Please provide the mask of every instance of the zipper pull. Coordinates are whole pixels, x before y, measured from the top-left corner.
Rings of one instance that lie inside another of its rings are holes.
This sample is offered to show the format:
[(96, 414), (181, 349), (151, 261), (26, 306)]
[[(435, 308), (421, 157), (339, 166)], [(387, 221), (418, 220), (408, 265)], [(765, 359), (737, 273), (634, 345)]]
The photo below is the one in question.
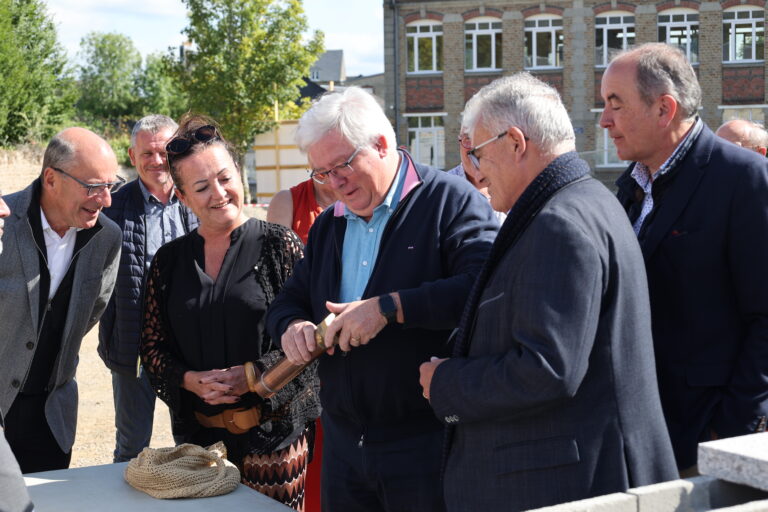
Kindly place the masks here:
[(361, 448), (363, 447), (364, 441), (364, 435), (361, 435), (358, 443), (358, 447)]

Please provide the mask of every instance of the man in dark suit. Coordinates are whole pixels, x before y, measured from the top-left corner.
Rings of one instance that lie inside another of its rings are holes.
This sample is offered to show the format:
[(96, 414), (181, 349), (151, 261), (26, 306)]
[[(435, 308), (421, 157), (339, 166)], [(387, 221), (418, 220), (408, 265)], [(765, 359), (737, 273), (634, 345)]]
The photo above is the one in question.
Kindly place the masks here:
[(450, 510), (527, 510), (619, 491), (676, 477), (671, 446), (664, 424), (656, 383), (646, 280), (641, 252), (618, 202), (603, 186), (589, 176), (589, 166), (575, 154), (575, 139), (570, 120), (556, 90), (528, 74), (522, 73), (497, 80), (484, 88), (467, 104), (464, 114), (474, 147), (469, 152), (488, 184), (493, 208), (509, 213), (463, 312), (452, 358), (421, 364), (420, 383), (437, 416), (450, 427), (444, 482), (445, 500)]
[(617, 182), (619, 200), (627, 211), (641, 245), (649, 281), (654, 342), (661, 400), (679, 468), (684, 476), (695, 473), (698, 442), (765, 430), (768, 413), (768, 197), (768, 163), (760, 154), (735, 146), (715, 136), (696, 115), (702, 95), (692, 67), (678, 49), (664, 44), (647, 44), (615, 57), (603, 76), (601, 90), (605, 103), (600, 125), (608, 130), (622, 159), (634, 161)]

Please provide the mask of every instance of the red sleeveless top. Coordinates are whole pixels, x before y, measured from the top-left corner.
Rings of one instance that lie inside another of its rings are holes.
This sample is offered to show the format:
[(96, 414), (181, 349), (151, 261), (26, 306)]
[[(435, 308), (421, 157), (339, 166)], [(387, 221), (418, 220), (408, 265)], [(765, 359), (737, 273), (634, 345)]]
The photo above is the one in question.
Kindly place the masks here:
[(323, 210), (318, 204), (315, 197), (312, 179), (311, 178), (291, 188), (290, 189), (293, 205), (293, 211), (292, 230), (300, 237), (305, 245), (307, 242), (308, 234), (311, 227), (315, 220)]

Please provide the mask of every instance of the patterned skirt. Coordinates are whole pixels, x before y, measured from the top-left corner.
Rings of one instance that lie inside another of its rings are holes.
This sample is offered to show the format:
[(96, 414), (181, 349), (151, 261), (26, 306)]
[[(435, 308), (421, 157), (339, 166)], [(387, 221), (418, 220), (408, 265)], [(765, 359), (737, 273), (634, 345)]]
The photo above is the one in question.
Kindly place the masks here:
[(291, 445), (281, 450), (264, 455), (250, 454), (244, 457), (242, 463), (242, 483), (300, 512), (304, 510), (305, 485), (306, 471), (310, 455), (310, 445), (313, 439), (312, 431), (308, 427)]

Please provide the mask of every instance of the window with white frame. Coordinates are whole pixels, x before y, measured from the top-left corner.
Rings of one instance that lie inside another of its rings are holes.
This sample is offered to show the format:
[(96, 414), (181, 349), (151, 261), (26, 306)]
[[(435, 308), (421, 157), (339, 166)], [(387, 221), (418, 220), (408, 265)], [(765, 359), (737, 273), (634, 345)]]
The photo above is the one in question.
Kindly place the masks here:
[(564, 46), (563, 23), (562, 18), (550, 15), (536, 15), (526, 19), (524, 23), (525, 39), (525, 67), (530, 69), (562, 67)]
[(699, 61), (698, 55), (699, 33), (699, 13), (691, 9), (676, 8), (660, 12), (657, 19), (658, 35), (658, 41), (666, 43), (681, 49), (692, 64), (697, 64)]
[(431, 114), (405, 114), (408, 125), (408, 146), (412, 156), (416, 162), (442, 169), (445, 167), (445, 145), (444, 114), (439, 115)]
[(441, 24), (437, 22), (425, 20), (414, 22), (406, 26), (407, 62), (407, 73), (420, 73), (437, 72), (442, 70), (443, 33)]
[(627, 162), (619, 158), (615, 145), (610, 137), (608, 129), (600, 127), (600, 119), (603, 109), (601, 108), (590, 109), (596, 115), (595, 126), (595, 150), (582, 152), (586, 155), (592, 153), (594, 159), (586, 158), (588, 161), (592, 161), (595, 167), (610, 167), (614, 168), (627, 166)]
[(634, 15), (617, 11), (602, 14), (596, 17), (595, 22), (595, 66), (607, 66), (610, 60), (611, 55), (615, 52), (628, 49), (635, 41), (635, 29), (634, 25), (635, 21)]
[(764, 10), (749, 6), (737, 6), (723, 11), (723, 62), (741, 62), (760, 61), (764, 59)]
[(502, 55), (502, 22), (496, 18), (480, 17), (465, 23), (465, 71), (493, 71), (501, 69)]

